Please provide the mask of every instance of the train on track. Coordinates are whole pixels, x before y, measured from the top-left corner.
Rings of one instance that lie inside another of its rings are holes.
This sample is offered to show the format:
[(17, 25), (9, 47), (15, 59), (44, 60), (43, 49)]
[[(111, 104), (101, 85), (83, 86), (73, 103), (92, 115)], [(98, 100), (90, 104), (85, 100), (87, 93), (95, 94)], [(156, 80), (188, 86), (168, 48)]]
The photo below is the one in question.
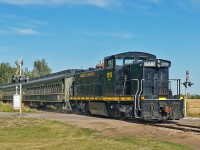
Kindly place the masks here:
[[(181, 84), (180, 79), (169, 79), (169, 69), (171, 65), (171, 61), (156, 58), (156, 56), (148, 53), (140, 52), (127, 52), (105, 57), (103, 62), (94, 68), (90, 68), (85, 70), (81, 69), (71, 69), (59, 72), (36, 78), (31, 79), (27, 82), (23, 84), (23, 96), (22, 101), (24, 104), (32, 107), (43, 108), (50, 106), (54, 106), (58, 109), (71, 110), (79, 114), (91, 115), (100, 115), (112, 118), (116, 118), (125, 119), (125, 118), (146, 120), (151, 121), (162, 121), (172, 119), (179, 119), (183, 118), (183, 98), (180, 93), (180, 88)], [(0, 89), (2, 92), (2, 101), (7, 102), (13, 102), (13, 96), (16, 92), (16, 87), (18, 87), (20, 83), (12, 83), (14, 84), (1, 85)], [(175, 94), (172, 93), (171, 84), (173, 81), (176, 85), (176, 90)]]

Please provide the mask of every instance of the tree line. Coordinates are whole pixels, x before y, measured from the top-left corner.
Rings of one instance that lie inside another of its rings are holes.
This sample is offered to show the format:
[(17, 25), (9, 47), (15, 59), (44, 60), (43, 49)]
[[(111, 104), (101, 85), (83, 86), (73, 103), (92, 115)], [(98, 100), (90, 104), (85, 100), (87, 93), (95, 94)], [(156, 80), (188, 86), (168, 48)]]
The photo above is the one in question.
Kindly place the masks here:
[[(22, 72), (24, 78), (33, 78), (38, 77), (49, 74), (53, 71), (52, 70), (49, 66), (45, 59), (40, 59), (42, 60), (37, 59), (39, 60), (34, 61), (33, 66), (33, 70), (29, 70), (28, 68), (23, 69)], [(3, 84), (8, 84), (12, 82), (12, 77), (16, 75), (19, 75), (19, 68), (14, 66), (11, 66), (10, 63), (6, 62), (2, 62), (1, 64), (0, 62), (0, 85)]]
[(192, 94), (188, 93), (187, 96), (188, 99), (200, 99), (200, 95), (194, 94), (190, 95)]

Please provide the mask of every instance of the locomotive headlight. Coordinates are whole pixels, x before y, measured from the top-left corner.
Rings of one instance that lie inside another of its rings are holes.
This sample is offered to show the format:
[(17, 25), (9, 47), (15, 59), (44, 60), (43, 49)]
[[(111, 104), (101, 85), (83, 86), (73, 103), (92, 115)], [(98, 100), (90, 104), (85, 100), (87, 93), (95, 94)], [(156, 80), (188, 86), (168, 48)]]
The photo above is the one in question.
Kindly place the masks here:
[(170, 61), (162, 60), (157, 60), (157, 67), (170, 67), (171, 64)]
[(161, 67), (169, 67), (170, 65), (170, 63), (168, 62), (161, 62)]
[(145, 63), (144, 61), (144, 66), (147, 67), (156, 67), (156, 62), (154, 61), (146, 61)]

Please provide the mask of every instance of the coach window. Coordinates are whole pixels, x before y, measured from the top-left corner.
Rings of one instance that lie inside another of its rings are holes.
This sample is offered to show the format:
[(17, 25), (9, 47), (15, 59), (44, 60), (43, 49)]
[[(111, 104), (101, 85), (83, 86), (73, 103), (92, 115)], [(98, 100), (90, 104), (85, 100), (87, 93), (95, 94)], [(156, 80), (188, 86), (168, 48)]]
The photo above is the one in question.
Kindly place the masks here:
[(47, 86), (45, 86), (45, 90), (44, 91), (46, 95), (47, 93)]
[(41, 89), (42, 88), (38, 87), (38, 94), (41, 94)]
[(51, 85), (49, 85), (49, 93), (51, 93)]
[(46, 93), (48, 93), (48, 86), (46, 86)]
[(57, 89), (57, 85), (55, 83), (54, 88), (54, 93), (56, 93)]
[(49, 93), (49, 86), (47, 86), (47, 93)]
[(52, 87), (52, 93), (54, 93), (55, 86), (53, 84)]
[(55, 84), (54, 87), (54, 93), (58, 92), (57, 91), (57, 84)]
[(55, 92), (54, 91), (54, 85), (51, 85), (51, 93)]
[(36, 93), (39, 94), (39, 87), (36, 87)]
[(49, 84), (48, 89), (48, 93), (51, 93), (51, 86)]
[(53, 90), (54, 86), (52, 84), (51, 86), (51, 93), (53, 93)]
[(52, 93), (52, 85), (50, 85), (49, 89), (49, 93)]
[(56, 87), (56, 91), (58, 94), (59, 90), (59, 84), (57, 84)]
[(55, 93), (55, 85), (52, 85), (52, 93)]
[(59, 84), (56, 84), (56, 88), (55, 86), (56, 90), (56, 93), (60, 92), (59, 91)]
[(44, 87), (41, 87), (41, 93), (44, 94)]
[(54, 86), (52, 84), (51, 86), (51, 93), (53, 93), (53, 90)]
[(53, 89), (53, 85), (51, 85), (50, 88), (50, 93), (52, 93)]
[(59, 89), (58, 91), (58, 84), (56, 84), (55, 87), (55, 93), (58, 93)]

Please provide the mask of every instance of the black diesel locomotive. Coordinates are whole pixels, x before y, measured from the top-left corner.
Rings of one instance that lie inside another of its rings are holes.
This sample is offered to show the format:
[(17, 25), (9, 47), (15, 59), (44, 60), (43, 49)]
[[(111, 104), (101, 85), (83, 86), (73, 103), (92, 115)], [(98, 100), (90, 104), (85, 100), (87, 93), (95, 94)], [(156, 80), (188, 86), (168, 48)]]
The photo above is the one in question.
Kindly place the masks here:
[[(86, 114), (101, 115), (113, 118), (137, 118), (142, 120), (157, 121), (161, 121), (171, 119), (178, 119), (183, 118), (183, 97), (180, 96), (180, 79), (169, 80), (169, 69), (171, 65), (171, 62), (163, 59), (157, 59), (155, 55), (142, 52), (127, 52), (125, 53), (117, 54), (104, 58), (104, 64), (100, 64), (95, 68), (90, 68), (86, 70), (75, 69), (67, 70), (38, 78), (32, 79), (28, 82), (23, 84), (23, 102), (27, 105), (38, 107), (45, 107), (49, 105), (54, 105), (58, 108), (69, 110), (73, 110), (80, 114)], [(12, 97), (15, 92), (15, 88), (19, 84), (14, 84), (1, 86), (2, 94), (2, 99), (5, 101), (12, 101)], [(173, 96), (170, 85), (172, 81), (176, 83), (176, 92)]]

